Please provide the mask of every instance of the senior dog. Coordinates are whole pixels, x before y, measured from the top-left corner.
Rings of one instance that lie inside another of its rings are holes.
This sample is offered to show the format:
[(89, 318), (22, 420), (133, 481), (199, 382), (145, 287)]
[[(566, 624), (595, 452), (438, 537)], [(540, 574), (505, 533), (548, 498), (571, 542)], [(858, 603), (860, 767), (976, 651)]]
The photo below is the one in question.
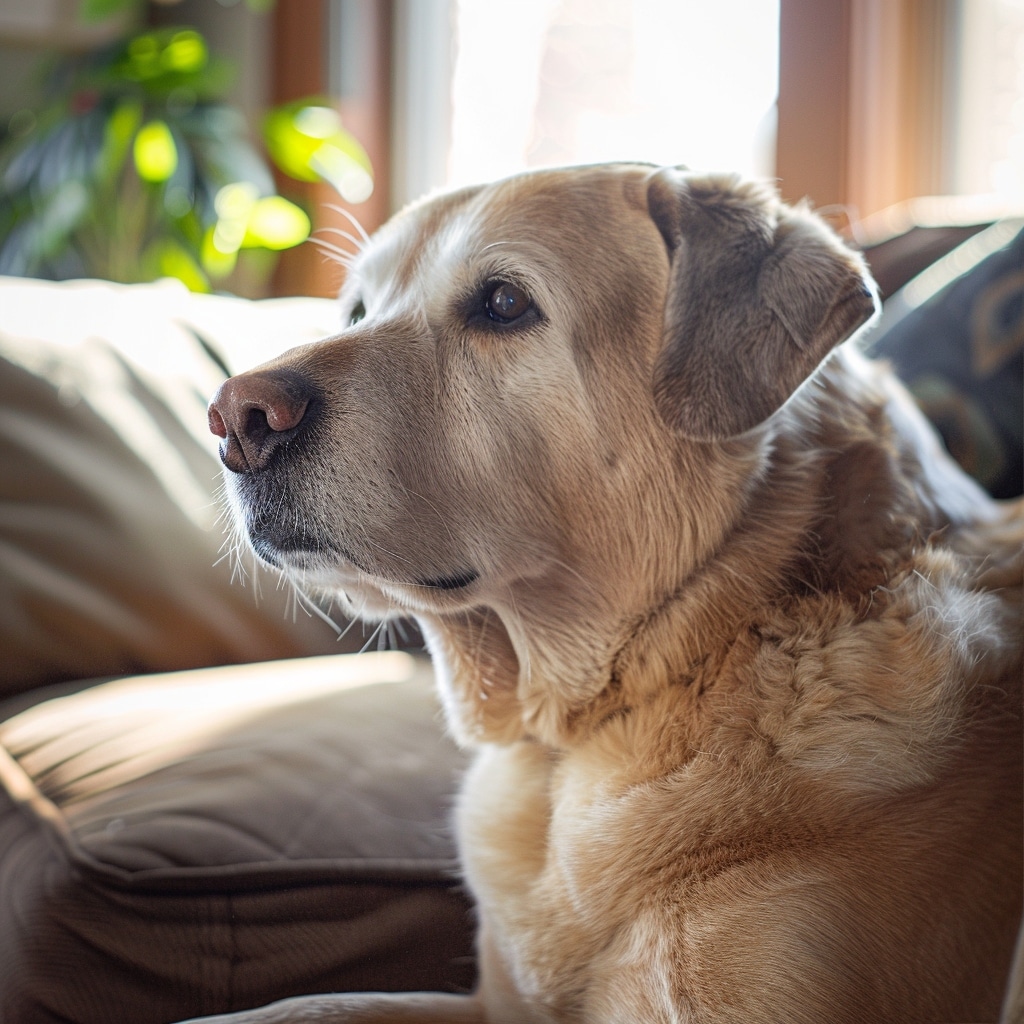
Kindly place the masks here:
[(225, 382), (210, 406), (235, 518), (259, 557), (305, 585), (338, 594), (355, 616), (414, 615), (427, 639), (451, 732), (477, 752), (455, 815), (465, 879), (478, 904), (480, 984), (475, 994), (337, 994), (295, 998), (223, 1019), (238, 1022), (615, 1022), (842, 1022), (985, 1021), (997, 1019), (1022, 908), (1021, 505), (997, 505), (953, 465), (892, 375), (841, 343), (873, 318), (877, 302), (863, 263), (808, 210), (784, 206), (769, 187), (736, 178), (627, 164), (537, 172), (425, 200), (392, 219), (352, 261), (341, 298), (345, 329)]

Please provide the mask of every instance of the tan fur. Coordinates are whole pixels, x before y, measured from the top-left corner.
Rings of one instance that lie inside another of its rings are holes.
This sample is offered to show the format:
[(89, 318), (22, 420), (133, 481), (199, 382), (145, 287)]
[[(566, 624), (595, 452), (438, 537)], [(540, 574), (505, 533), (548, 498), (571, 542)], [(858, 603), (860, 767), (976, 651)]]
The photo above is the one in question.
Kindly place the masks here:
[[(365, 320), (230, 383), (213, 408), (284, 372), (299, 374), (319, 395), (314, 418), (259, 472), (228, 474), (238, 518), (254, 532), (302, 539), (270, 557), (301, 583), (344, 595), (356, 615), (414, 614), (428, 638), (452, 734), (478, 751), (456, 813), (466, 879), (479, 904), (481, 983), (473, 997), (341, 995), (286, 1001), (234, 1021), (839, 1022), (996, 1021), (1021, 912), (1021, 505), (996, 505), (948, 460), (898, 384), (848, 346), (827, 353), (871, 316), (874, 305), (864, 267), (808, 211), (785, 208), (768, 189), (732, 178), (618, 165), (528, 175), (420, 203), (388, 224), (354, 261), (341, 303), (365, 303)], [(523, 287), (541, 316), (502, 327), (480, 318), (481, 297), (500, 280)]]

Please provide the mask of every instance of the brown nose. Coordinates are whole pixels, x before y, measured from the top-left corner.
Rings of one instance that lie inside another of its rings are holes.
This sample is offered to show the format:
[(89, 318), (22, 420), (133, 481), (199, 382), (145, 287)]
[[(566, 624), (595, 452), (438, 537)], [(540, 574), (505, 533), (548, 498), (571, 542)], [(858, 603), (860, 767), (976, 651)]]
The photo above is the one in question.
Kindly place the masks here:
[(209, 426), (212, 433), (221, 438), (220, 455), (225, 466), (234, 473), (255, 473), (265, 470), (274, 454), (284, 442), (291, 439), (308, 419), (315, 392), (312, 384), (297, 372), (279, 371), (255, 371), (230, 378), (221, 385), (208, 407)]

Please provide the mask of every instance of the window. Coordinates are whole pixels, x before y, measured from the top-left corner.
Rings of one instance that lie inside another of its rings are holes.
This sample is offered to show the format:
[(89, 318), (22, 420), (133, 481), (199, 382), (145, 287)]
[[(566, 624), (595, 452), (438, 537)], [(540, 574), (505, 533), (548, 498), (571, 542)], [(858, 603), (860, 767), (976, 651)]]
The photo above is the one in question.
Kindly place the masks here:
[(776, 169), (788, 199), (809, 195), (819, 204), (839, 204), (856, 220), (911, 198), (927, 195), (997, 193), (1002, 206), (1024, 204), (1024, 0), (781, 0), (779, 120)]
[[(910, 197), (948, 193), (999, 193), (1004, 203), (1024, 204), (1024, 0), (647, 0), (387, 0), (292, 0), (275, 6), (278, 39), (301, 36), (301, 47), (279, 58), (277, 100), (318, 89), (308, 83), (322, 39), (338, 32), (345, 45), (331, 48), (341, 72), (324, 77), (324, 88), (339, 96), (344, 119), (369, 149), (379, 176), (376, 195), (353, 212), (370, 230), (406, 202), (441, 186), (491, 179), (529, 167), (609, 159), (643, 160), (711, 169), (734, 169), (777, 178), (787, 200), (805, 197), (856, 221)], [(289, 252), (284, 264), (306, 262), (293, 276), (303, 289), (327, 292), (336, 287), (337, 269)], [(296, 75), (303, 84), (281, 90)]]
[(450, 149), (447, 164), (447, 184), (459, 184), (499, 177), (529, 167), (623, 159), (770, 175), (774, 172), (774, 109), (778, 77), (778, 3), (773, 0), (719, 0), (715, 3), (642, 0), (523, 0), (500, 9), (488, 0), (456, 0)]
[(977, 193), (994, 193), (1024, 202), (1024, 0), (971, 0), (960, 5), (958, 29), (960, 44), (957, 51), (955, 72), (957, 87), (949, 97), (952, 139), (950, 166), (947, 171), (948, 191), (962, 194)]

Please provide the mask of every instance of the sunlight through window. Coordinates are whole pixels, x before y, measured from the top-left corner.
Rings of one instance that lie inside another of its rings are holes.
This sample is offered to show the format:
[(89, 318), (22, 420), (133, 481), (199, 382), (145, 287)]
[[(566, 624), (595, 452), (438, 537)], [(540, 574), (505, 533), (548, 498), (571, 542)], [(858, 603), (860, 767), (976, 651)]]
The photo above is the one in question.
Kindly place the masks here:
[(774, 173), (775, 104), (778, 78), (778, 0), (672, 0), (521, 0), (498, 17), (490, 0), (457, 0), (448, 184), (457, 185), (499, 177), (530, 167), (612, 160), (640, 160), (705, 169), (728, 169), (769, 176)]

